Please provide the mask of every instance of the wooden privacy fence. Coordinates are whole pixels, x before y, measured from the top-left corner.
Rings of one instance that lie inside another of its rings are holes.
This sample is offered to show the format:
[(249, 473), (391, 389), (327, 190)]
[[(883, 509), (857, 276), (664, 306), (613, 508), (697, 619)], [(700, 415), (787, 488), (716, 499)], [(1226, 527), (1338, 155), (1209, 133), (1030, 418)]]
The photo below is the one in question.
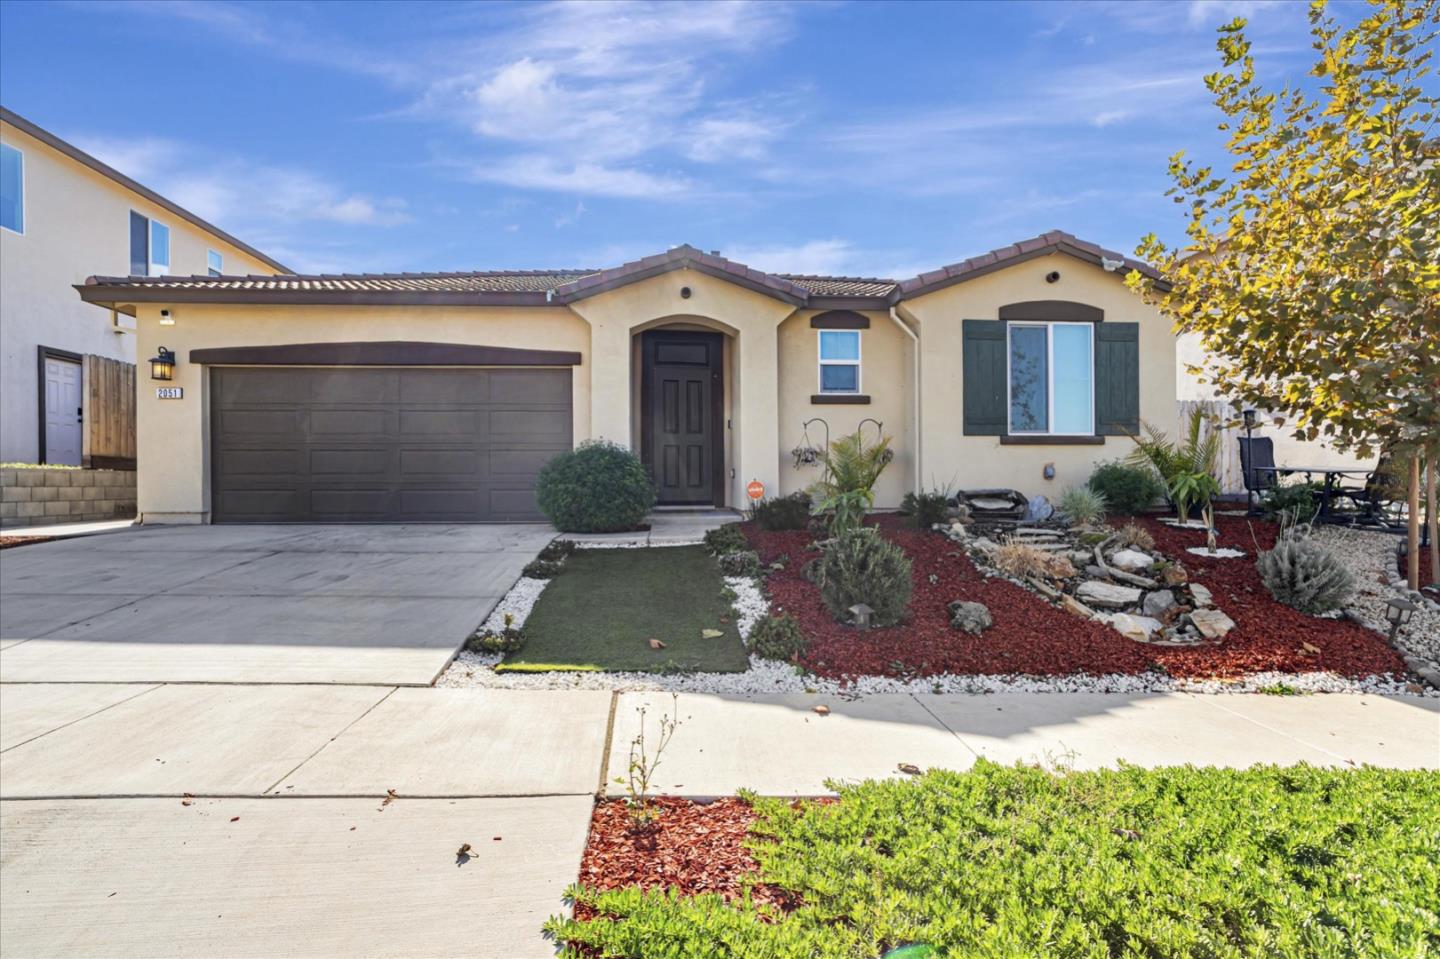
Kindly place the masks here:
[(83, 397), (83, 464), (90, 468), (133, 469), (136, 461), (135, 413), (136, 409), (136, 365), (96, 355), (85, 355), (84, 360), (83, 379), (85, 386)]
[(1196, 408), (1202, 409), (1206, 416), (1204, 430), (1206, 434), (1220, 432), (1220, 440), (1216, 474), (1223, 494), (1244, 494), (1243, 472), (1240, 463), (1238, 438), (1243, 436), (1243, 427), (1237, 423), (1239, 417), (1231, 405), (1222, 401), (1210, 400), (1178, 400), (1179, 430), (1183, 433), (1188, 427), (1190, 418)]

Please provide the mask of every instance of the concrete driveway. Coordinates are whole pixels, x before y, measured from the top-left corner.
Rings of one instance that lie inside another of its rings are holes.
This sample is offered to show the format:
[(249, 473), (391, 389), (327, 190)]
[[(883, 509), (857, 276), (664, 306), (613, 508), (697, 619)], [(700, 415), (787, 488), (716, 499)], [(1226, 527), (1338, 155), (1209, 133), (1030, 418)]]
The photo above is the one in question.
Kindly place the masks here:
[(521, 568), (555, 535), (547, 525), (236, 526), (147, 527), (8, 550), (0, 555), (0, 682), (119, 682), (324, 683), (423, 685), (432, 682), (467, 636), (520, 575)]

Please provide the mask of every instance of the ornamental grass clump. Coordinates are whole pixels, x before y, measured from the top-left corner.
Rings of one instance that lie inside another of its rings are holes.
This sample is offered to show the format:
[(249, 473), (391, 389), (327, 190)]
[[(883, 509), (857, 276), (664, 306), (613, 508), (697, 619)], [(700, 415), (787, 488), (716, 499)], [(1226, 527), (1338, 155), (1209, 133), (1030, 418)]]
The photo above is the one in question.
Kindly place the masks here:
[(1007, 575), (1019, 579), (1031, 578), (1040, 579), (1068, 579), (1076, 575), (1076, 571), (1069, 558), (1023, 543), (1007, 541), (995, 551), (993, 561), (996, 568)]
[(1072, 525), (1086, 526), (1102, 521), (1108, 507), (1106, 497), (1088, 486), (1074, 486), (1064, 491), (1059, 500), (1058, 507)]
[(1119, 547), (1147, 551), (1153, 550), (1156, 545), (1152, 536), (1144, 527), (1132, 522), (1120, 528), (1115, 534), (1115, 542)]
[(872, 609), (870, 624), (877, 626), (895, 625), (906, 617), (913, 586), (911, 577), (912, 563), (901, 548), (885, 539), (874, 528), (856, 528), (841, 533), (827, 544), (819, 561), (818, 577), (822, 601), (839, 622), (848, 620), (850, 607), (863, 603)]
[(907, 518), (912, 525), (919, 529), (926, 530), (947, 520), (949, 496), (944, 490), (931, 490), (918, 493), (908, 492), (904, 495), (898, 512)]
[(1355, 576), (1339, 557), (1305, 534), (1301, 527), (1283, 533), (1274, 548), (1258, 555), (1257, 566), (1262, 581), (1276, 600), (1301, 612), (1314, 615), (1330, 612), (1343, 607), (1353, 594), (1356, 586)]

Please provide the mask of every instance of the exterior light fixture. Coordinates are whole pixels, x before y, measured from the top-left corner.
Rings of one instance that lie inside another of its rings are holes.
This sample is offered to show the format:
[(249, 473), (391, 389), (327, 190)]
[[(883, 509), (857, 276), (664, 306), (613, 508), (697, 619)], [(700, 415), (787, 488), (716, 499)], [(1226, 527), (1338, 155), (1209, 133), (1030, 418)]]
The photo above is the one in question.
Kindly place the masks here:
[(175, 320), (170, 310), (164, 309), (160, 311), (159, 324), (163, 326), (171, 326), (175, 325)]
[(851, 624), (862, 630), (868, 630), (871, 625), (874, 610), (866, 604), (860, 603), (850, 607), (847, 611), (850, 617)]
[(1405, 599), (1397, 597), (1387, 599), (1386, 617), (1391, 626), (1389, 636), (1390, 640), (1393, 644), (1400, 629), (1409, 622), (1416, 608), (1414, 604)]
[(162, 346), (158, 350), (157, 355), (150, 360), (151, 373), (152, 379), (162, 381), (173, 381), (176, 361), (174, 352)]

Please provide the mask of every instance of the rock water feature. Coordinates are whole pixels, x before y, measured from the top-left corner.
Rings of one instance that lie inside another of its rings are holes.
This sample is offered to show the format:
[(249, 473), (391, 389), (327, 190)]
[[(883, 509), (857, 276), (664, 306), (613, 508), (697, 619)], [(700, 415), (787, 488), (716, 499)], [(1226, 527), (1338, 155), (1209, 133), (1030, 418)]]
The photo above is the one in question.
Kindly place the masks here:
[[(1069, 527), (1060, 513), (1026, 523), (1017, 520), (1023, 498), (998, 496), (990, 490), (968, 499), (969, 509), (956, 510), (950, 522), (936, 528), (962, 547), (985, 575), (1008, 578), (1076, 616), (1103, 622), (1133, 641), (1155, 645), (1182, 647), (1219, 643), (1236, 626), (1231, 618), (1215, 606), (1211, 590), (1190, 581), (1183, 564), (1159, 554), (1151, 544), (1124, 543), (1120, 532), (1109, 527)], [(1068, 558), (1077, 573), (1067, 578), (1038, 574), (1019, 577), (1005, 573), (995, 563), (1003, 545), (1022, 544), (1037, 551)], [(974, 633), (971, 623), (954, 623)], [(1029, 516), (1044, 512), (1031, 508)]]

